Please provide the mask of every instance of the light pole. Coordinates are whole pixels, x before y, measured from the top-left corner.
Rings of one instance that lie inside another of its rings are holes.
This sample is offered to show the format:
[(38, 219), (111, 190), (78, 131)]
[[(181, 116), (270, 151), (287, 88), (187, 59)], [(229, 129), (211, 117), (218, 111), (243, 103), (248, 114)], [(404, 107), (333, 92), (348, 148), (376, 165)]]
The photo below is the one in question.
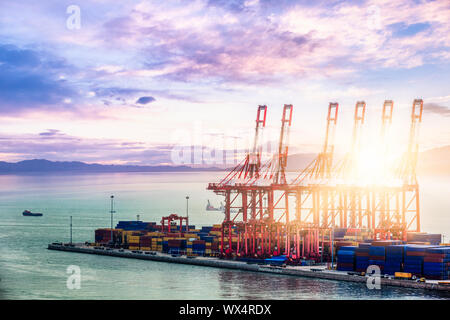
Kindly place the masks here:
[(72, 244), (72, 216), (70, 216), (70, 244)]
[(186, 213), (187, 219), (186, 232), (189, 232), (189, 221), (188, 208), (189, 196), (186, 196)]
[(111, 216), (111, 244), (113, 244), (113, 213), (115, 213), (114, 208), (114, 197), (112, 194), (110, 198), (111, 200), (111, 208), (110, 212)]
[(334, 242), (333, 244), (334, 238), (334, 226), (332, 227), (331, 244), (331, 269), (333, 269), (333, 265), (334, 251)]

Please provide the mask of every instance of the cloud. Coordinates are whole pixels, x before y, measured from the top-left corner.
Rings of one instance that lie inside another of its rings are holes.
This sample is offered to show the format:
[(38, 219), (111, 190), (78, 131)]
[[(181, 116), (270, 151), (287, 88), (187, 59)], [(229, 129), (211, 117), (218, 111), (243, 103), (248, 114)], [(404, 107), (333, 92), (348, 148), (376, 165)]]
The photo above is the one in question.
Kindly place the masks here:
[(62, 107), (65, 99), (71, 99), (65, 101), (71, 101), (77, 97), (77, 93), (68, 84), (64, 79), (59, 78), (58, 72), (66, 72), (70, 67), (62, 60), (43, 53), (27, 49), (23, 49), (10, 45), (0, 45), (0, 110), (4, 113), (16, 113), (25, 110), (36, 108)]
[(138, 104), (142, 104), (144, 105), (152, 102), (155, 101), (155, 98), (150, 96), (143, 96), (145, 97), (141, 97), (135, 102)]
[(436, 103), (425, 103), (424, 105), (424, 109), (428, 112), (440, 115), (446, 117), (450, 116), (450, 108), (440, 105)]
[(261, 83), (277, 82), (295, 77), (337, 77), (369, 68), (410, 68), (422, 65), (431, 58), (445, 59), (445, 52), (450, 44), (446, 35), (450, 32), (450, 24), (444, 13), (450, 13), (450, 7), (440, 2), (415, 3), (404, 1), (368, 1), (363, 4), (340, 2), (329, 3), (320, 1), (315, 3), (282, 1), (278, 3), (271, 1), (262, 2), (237, 0), (233, 1), (209, 0), (180, 5), (174, 2), (154, 3), (143, 2), (136, 5), (128, 15), (122, 15), (106, 21), (97, 35), (111, 46), (122, 48), (125, 42), (139, 51), (139, 56), (142, 61), (141, 66), (123, 70), (122, 74), (127, 76), (160, 78), (175, 81), (201, 81), (205, 79), (222, 82)]
[(40, 136), (49, 137), (51, 137), (56, 136), (61, 134), (60, 130), (52, 129), (48, 129), (47, 131), (39, 133)]

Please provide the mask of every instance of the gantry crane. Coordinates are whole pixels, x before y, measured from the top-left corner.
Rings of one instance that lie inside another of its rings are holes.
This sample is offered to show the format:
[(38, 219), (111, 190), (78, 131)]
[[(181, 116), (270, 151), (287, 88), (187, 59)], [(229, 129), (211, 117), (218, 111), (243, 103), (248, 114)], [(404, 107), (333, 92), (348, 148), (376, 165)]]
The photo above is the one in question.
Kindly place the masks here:
[[(328, 108), (327, 123), (324, 145), (319, 154), (296, 178), (288, 182), (286, 176), (289, 131), (292, 120), (292, 105), (284, 105), (279, 142), (277, 153), (263, 165), (261, 161), (261, 150), (257, 147), (259, 133), (265, 126), (267, 106), (258, 106), (255, 139), (251, 153), (218, 184), (209, 184), (208, 189), (225, 196), (225, 217), (222, 227), (221, 252), (226, 245), (230, 251), (240, 255), (264, 257), (275, 252), (279, 254), (284, 253), (290, 256), (318, 258), (320, 243), (323, 248), (331, 245), (331, 228), (343, 228), (355, 232), (355, 236), (364, 229), (367, 234), (375, 239), (406, 239), (407, 231), (420, 231), (419, 189), (416, 174), (419, 126), (422, 119), (423, 100), (415, 99), (412, 107), (410, 132), (407, 150), (397, 171), (397, 177), (402, 181), (401, 185), (390, 184), (393, 173), (385, 168), (381, 170), (388, 178), (380, 184), (367, 184), (359, 183), (360, 174), (364, 174), (359, 167), (364, 159), (359, 154), (363, 145), (362, 132), (365, 123), (366, 105), (365, 101), (358, 101), (355, 106), (351, 146), (349, 151), (339, 163), (333, 165), (334, 141), (334, 133), (337, 122), (338, 103), (330, 103)], [(380, 139), (382, 147), (378, 149), (378, 157), (384, 161), (388, 160), (387, 146), (390, 142), (387, 136), (393, 113), (393, 100), (386, 100), (383, 105)], [(290, 219), (289, 204), (291, 196), (295, 197), (295, 219)], [(230, 214), (232, 209), (240, 209), (233, 218)], [(275, 194), (280, 195), (275, 202)]]

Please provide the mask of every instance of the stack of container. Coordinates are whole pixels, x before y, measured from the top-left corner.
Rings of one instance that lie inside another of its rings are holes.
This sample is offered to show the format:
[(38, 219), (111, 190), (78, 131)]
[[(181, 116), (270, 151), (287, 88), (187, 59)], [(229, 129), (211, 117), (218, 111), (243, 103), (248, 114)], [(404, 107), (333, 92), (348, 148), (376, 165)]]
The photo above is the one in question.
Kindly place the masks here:
[(119, 221), (118, 225), (117, 223), (116, 229), (120, 229), (128, 231), (139, 231), (143, 230), (150, 231), (155, 231), (157, 230), (156, 226), (156, 222), (152, 222), (132, 221)]
[(369, 250), (369, 265), (376, 265), (380, 267), (381, 272), (385, 271), (384, 270), (385, 264), (385, 254), (386, 250), (385, 246), (379, 244), (379, 243), (373, 242)]
[(360, 243), (358, 247), (358, 248), (355, 249), (355, 258), (356, 256), (355, 265), (355, 270), (359, 272), (364, 272), (366, 271), (368, 266), (369, 266), (369, 253), (371, 244), (369, 243)]
[(202, 227), (200, 232), (203, 233), (209, 234), (208, 233), (214, 228), (211, 226), (204, 226)]
[(333, 238), (336, 239), (340, 239), (344, 238), (344, 237), (346, 234), (347, 229), (345, 228), (337, 228), (333, 229)]
[(150, 251), (151, 249), (151, 243), (152, 237), (147, 235), (143, 236), (140, 236), (139, 239), (140, 249), (146, 251)]
[(168, 253), (173, 253), (177, 254), (180, 253), (186, 249), (186, 242), (188, 242), (184, 239), (179, 238), (177, 239), (169, 239), (167, 242)]
[(385, 274), (394, 275), (396, 271), (397, 272), (401, 272), (403, 268), (404, 256), (404, 251), (405, 245), (391, 245), (386, 247), (386, 256), (384, 272)]
[(441, 242), (441, 234), (429, 234), (425, 233), (409, 232), (407, 235), (407, 240), (409, 243), (414, 242), (420, 242), (431, 245), (439, 245)]
[(430, 248), (426, 249), (424, 258), (423, 269), (423, 274), (427, 279), (442, 280), (446, 280), (450, 279), (450, 247), (437, 247), (435, 248)]
[(215, 224), (215, 226), (214, 224), (209, 232), (210, 235), (218, 237), (219, 236), (221, 236), (222, 225), (220, 224)]
[(203, 255), (205, 254), (206, 246), (206, 242), (203, 240), (194, 240), (192, 243), (192, 249), (193, 253), (199, 255)]
[(424, 257), (427, 249), (431, 248), (434, 246), (424, 245), (406, 245), (404, 249), (405, 250), (404, 261), (404, 272), (410, 273), (417, 276), (421, 276), (423, 271), (423, 267)]
[(157, 251), (162, 252), (162, 238), (156, 237), (152, 237), (151, 242), (151, 250), (153, 251)]
[[(180, 232), (180, 226), (178, 225), (171, 225), (171, 232)], [(181, 232), (187, 232), (186, 225), (183, 225), (181, 228)], [(195, 229), (195, 225), (189, 225), (188, 231), (194, 230)]]
[(130, 235), (127, 237), (128, 245), (130, 250), (139, 250), (140, 246), (140, 236), (138, 235)]
[(353, 271), (355, 268), (355, 251), (357, 247), (355, 246), (341, 246), (337, 253), (337, 270), (344, 271)]
[[(111, 229), (107, 228), (103, 229), (99, 229), (95, 230), (95, 242), (98, 243), (105, 244), (111, 241)], [(117, 243), (121, 243), (122, 242), (121, 231), (116, 229), (113, 229), (113, 241)]]
[(344, 247), (353, 246), (357, 246), (358, 244), (357, 242), (353, 241), (338, 241), (338, 243), (337, 241), (335, 245), (336, 249), (336, 253), (337, 252), (341, 249), (340, 248)]

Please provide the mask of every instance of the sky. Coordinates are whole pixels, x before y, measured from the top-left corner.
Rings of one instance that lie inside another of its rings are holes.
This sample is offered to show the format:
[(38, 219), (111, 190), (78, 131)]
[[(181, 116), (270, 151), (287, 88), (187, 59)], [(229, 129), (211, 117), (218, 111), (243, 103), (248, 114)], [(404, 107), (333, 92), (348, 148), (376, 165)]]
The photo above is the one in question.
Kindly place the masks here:
[(394, 100), (394, 112), (389, 141), (396, 142), (395, 150), (404, 150), (409, 133), (411, 105), (415, 98), (424, 100), (424, 112), (420, 130), (420, 150), (450, 145), (450, 1), (288, 1), (284, 0), (122, 1), (103, 0), (75, 1), (54, 0), (30, 1), (0, 1), (0, 161), (17, 161), (38, 158), (60, 161), (82, 161), (91, 163), (152, 165), (161, 164), (177, 164), (180, 158), (177, 147), (195, 146), (216, 155), (212, 150), (246, 149), (252, 146), (257, 106), (268, 105), (265, 139), (277, 145), (283, 104), (294, 105), (289, 141), (291, 153), (318, 153), (324, 140), (328, 103), (339, 102), (339, 114), (334, 141), (337, 150), (346, 151), (351, 141), (353, 112), (357, 101), (366, 101), (365, 141), (369, 145), (379, 138), (382, 105), (385, 99)]

